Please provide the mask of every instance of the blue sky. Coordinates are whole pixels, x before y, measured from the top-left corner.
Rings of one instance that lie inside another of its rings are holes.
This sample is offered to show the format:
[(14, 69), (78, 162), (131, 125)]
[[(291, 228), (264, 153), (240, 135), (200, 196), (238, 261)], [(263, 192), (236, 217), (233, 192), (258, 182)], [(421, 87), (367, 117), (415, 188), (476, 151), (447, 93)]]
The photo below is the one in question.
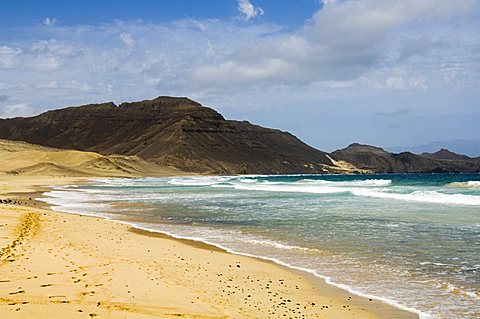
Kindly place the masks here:
[[(237, 0), (212, 0), (208, 1), (196, 0), (173, 0), (169, 1), (155, 0), (130, 1), (124, 0), (113, 1), (83, 0), (53, 1), (43, 0), (2, 0), (0, 5), (2, 10), (2, 18), (0, 22), (0, 26), (11, 27), (19, 27), (44, 23), (45, 17), (53, 17), (64, 26), (69, 25), (109, 23), (117, 19), (127, 21), (140, 19), (146, 22), (157, 23), (185, 19), (230, 19), (243, 16), (245, 18), (244, 14), (239, 13)], [(269, 13), (255, 17), (263, 23), (270, 22), (291, 26), (301, 26), (305, 20), (310, 18), (315, 11), (322, 7), (323, 3), (315, 0), (277, 0), (273, 1), (262, 0), (254, 2), (256, 7), (265, 8)]]
[(25, 116), (60, 107), (112, 100), (118, 103), (166, 95), (187, 96), (216, 109), (227, 117), (290, 131), (311, 145), (329, 151), (356, 142), (387, 146), (426, 144), (438, 140), (480, 140), (480, 2), (476, 0), (449, 1), (443, 0), (328, 0), (244, 0), (108, 1), (78, 0), (63, 1), (1, 0), (0, 8), (0, 117)]

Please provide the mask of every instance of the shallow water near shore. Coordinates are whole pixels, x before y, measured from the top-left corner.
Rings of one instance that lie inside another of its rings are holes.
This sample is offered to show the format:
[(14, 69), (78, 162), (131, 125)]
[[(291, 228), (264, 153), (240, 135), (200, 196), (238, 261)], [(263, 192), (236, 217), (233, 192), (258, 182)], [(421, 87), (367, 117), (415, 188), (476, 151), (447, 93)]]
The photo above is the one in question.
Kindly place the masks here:
[(97, 179), (89, 185), (56, 187), (43, 198), (58, 211), (98, 216), (124, 221), (141, 228), (165, 233), (178, 237), (195, 239), (220, 246), (230, 251), (266, 258), (322, 276), (335, 283), (362, 294), (372, 295), (437, 318), (471, 318), (480, 315), (480, 188), (480, 174), (390, 174), (382, 175), (217, 176), (127, 179)]

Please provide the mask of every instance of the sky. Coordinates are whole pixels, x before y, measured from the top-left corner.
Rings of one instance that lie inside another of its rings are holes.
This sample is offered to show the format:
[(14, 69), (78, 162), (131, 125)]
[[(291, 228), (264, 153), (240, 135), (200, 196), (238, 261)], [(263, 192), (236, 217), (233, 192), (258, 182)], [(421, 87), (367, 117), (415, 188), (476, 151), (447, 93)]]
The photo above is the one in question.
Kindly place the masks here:
[(0, 117), (31, 116), (51, 109), (97, 102), (113, 101), (117, 103), (154, 98), (161, 95), (186, 96), (215, 109), (230, 119), (242, 120), (291, 132), (312, 146), (329, 151), (357, 142), (385, 147), (418, 145), (438, 141), (461, 140), (480, 141), (480, 0), (412, 0), (171, 0), (102, 1), (86, 0), (53, 1), (49, 0), (0, 0)]

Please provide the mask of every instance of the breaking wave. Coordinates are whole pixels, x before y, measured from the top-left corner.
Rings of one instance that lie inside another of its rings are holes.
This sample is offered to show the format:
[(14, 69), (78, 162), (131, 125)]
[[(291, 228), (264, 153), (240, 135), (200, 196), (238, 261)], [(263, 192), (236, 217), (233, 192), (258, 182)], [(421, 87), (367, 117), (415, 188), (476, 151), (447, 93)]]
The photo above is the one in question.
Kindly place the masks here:
[(444, 185), (449, 188), (460, 188), (469, 189), (480, 190), (480, 181), (468, 181), (464, 182), (455, 182)]

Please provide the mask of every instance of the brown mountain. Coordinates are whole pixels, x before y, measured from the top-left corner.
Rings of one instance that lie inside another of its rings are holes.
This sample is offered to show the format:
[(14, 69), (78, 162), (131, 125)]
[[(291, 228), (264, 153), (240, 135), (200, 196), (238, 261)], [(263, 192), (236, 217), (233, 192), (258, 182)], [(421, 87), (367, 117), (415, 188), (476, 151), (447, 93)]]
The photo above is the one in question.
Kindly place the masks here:
[(433, 172), (480, 172), (480, 158), (474, 159), (445, 150), (441, 150), (435, 153), (418, 155), (407, 152), (395, 154), (373, 146), (354, 144), (329, 154), (310, 147), (288, 132), (266, 128), (243, 121), (225, 120), (221, 114), (187, 98), (159, 97), (155, 99), (116, 105), (112, 102), (65, 108), (46, 112), (37, 116), (26, 118), (0, 119), (0, 138), (27, 142), (55, 148), (91, 151), (106, 155), (135, 155), (144, 160), (164, 166), (170, 166), (184, 171), (227, 174), (232, 173), (272, 174), (279, 173), (300, 173)]
[(456, 154), (446, 150), (441, 150), (435, 153), (431, 154), (426, 153), (419, 155), (408, 152), (403, 152), (398, 154), (387, 152), (381, 148), (355, 143), (343, 149), (337, 150), (331, 154), (334, 159), (340, 160), (348, 162), (361, 169), (368, 170), (379, 173), (418, 173), (423, 172), (427, 173), (432, 172), (480, 172), (480, 159), (472, 159), (467, 156)]
[(157, 164), (171, 166), (188, 171), (211, 173), (320, 173), (337, 171), (335, 166), (325, 153), (307, 145), (289, 133), (250, 124), (249, 122), (225, 120), (221, 114), (187, 98), (159, 97), (155, 99), (117, 105), (112, 102), (99, 104), (94, 104), (49, 111), (34, 117), (7, 119), (0, 120), (0, 138), (23, 141), (50, 147), (97, 152), (104, 155), (118, 154), (125, 155), (134, 155)]
[(440, 150), (434, 153), (423, 153), (422, 155), (433, 157), (433, 158), (443, 160), (471, 160), (471, 158), (465, 155), (458, 154), (450, 151), (447, 149), (440, 149)]

